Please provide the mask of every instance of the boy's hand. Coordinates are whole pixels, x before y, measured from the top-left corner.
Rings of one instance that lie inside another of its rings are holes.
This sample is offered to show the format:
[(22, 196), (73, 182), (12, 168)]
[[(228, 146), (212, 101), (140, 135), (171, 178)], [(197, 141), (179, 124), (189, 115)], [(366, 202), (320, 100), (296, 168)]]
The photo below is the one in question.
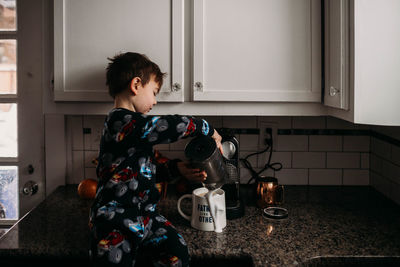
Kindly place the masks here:
[(221, 154), (223, 154), (223, 150), (221, 142), (222, 140), (222, 138), (216, 130), (214, 128), (214, 135), (213, 133), (212, 137), (215, 141), (218, 149), (220, 150)]
[(188, 167), (187, 163), (182, 162), (178, 162), (177, 165), (179, 171), (185, 178), (186, 179), (193, 182), (202, 182), (205, 180), (206, 180), (207, 175), (205, 171), (200, 171), (200, 169), (197, 169)]

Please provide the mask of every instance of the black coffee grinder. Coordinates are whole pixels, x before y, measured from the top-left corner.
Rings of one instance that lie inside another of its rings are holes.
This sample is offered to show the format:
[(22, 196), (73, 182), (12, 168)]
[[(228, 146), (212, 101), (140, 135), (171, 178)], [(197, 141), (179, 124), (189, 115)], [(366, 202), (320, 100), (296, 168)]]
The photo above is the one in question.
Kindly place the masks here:
[(226, 168), (228, 174), (228, 178), (222, 188), (225, 192), (226, 212), (226, 217), (230, 220), (238, 218), (244, 216), (244, 204), (240, 196), (240, 192), (239, 188), (240, 184), (239, 167), (239, 143), (232, 130), (224, 128), (218, 130), (222, 138), (223, 156), (225, 162)]

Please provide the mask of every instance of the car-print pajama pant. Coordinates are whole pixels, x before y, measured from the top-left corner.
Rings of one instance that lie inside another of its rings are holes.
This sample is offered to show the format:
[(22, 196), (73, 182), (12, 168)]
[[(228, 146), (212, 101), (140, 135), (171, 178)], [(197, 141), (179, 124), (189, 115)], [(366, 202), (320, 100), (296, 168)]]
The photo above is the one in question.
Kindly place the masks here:
[[(135, 216), (133, 221), (128, 215), (125, 219), (117, 218), (123, 215), (126, 216), (126, 213), (120, 214), (117, 211), (114, 218), (121, 221), (124, 225), (117, 227), (108, 221), (98, 221), (95, 227), (92, 227), (92, 233), (91, 250), (94, 266), (160, 266), (188, 266), (189, 262), (189, 255), (187, 246), (183, 238), (166, 218), (154, 212), (145, 216)], [(129, 228), (129, 231), (123, 231), (117, 229)]]

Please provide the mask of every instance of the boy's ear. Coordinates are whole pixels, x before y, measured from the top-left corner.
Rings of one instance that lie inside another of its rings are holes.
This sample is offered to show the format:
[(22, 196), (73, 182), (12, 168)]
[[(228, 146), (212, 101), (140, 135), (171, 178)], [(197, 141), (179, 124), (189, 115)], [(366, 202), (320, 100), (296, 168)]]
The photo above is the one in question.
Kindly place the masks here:
[(130, 84), (130, 88), (131, 92), (135, 95), (137, 94), (138, 88), (141, 84), (141, 79), (138, 77), (136, 77), (132, 79)]

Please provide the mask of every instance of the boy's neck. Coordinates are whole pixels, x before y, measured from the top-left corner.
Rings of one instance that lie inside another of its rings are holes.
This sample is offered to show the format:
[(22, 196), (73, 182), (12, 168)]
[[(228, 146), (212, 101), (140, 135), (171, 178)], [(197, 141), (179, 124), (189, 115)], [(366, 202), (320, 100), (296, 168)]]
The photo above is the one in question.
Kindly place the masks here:
[(125, 97), (121, 97), (118, 95), (117, 95), (114, 100), (114, 108), (122, 108), (127, 109), (131, 111), (135, 112), (135, 109), (131, 102), (126, 98)]

